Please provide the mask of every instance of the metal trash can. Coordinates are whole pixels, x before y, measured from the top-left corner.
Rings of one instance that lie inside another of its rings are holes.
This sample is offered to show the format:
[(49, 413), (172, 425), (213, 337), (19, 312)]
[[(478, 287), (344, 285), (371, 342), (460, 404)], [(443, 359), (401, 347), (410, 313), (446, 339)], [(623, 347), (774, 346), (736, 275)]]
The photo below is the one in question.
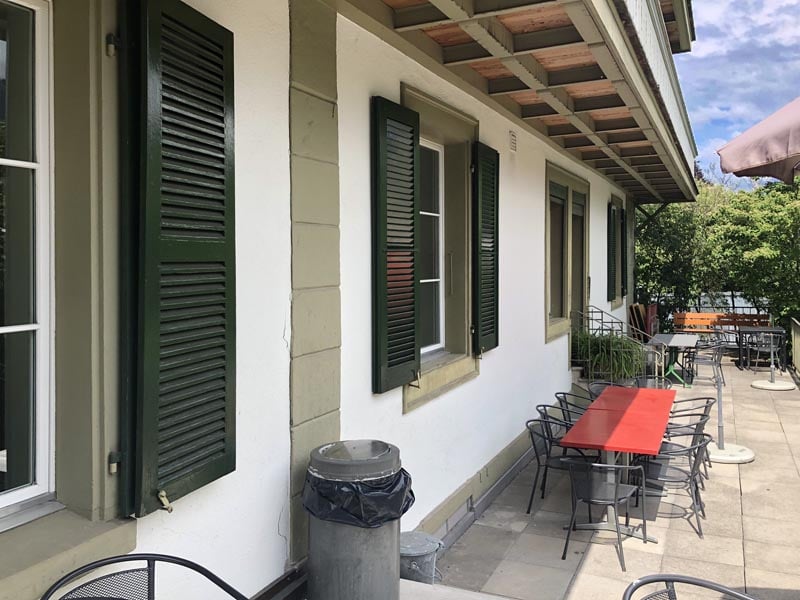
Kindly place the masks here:
[(398, 447), (376, 440), (351, 440), (327, 444), (312, 450), (303, 493), (303, 505), (309, 514), (308, 600), (398, 600), (400, 567), (399, 519), (414, 503), (410, 476), (401, 466)]
[(434, 585), (437, 578), (441, 580), (436, 564), (438, 551), (445, 546), (440, 539), (420, 531), (401, 532), (400, 539), (400, 577), (406, 579)]

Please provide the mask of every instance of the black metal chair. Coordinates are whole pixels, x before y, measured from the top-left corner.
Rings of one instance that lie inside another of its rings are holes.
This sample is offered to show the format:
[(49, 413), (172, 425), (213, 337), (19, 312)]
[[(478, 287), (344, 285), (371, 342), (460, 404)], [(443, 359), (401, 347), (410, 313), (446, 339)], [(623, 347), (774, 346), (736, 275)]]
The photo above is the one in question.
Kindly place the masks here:
[[(688, 576), (673, 574), (656, 574), (639, 578), (627, 587), (621, 600), (672, 600), (680, 600), (683, 596), (683, 586), (686, 586), (686, 598), (696, 598), (699, 590), (711, 590), (723, 596), (715, 595), (714, 597), (724, 600), (759, 600), (751, 596), (737, 591), (717, 583)], [(663, 584), (665, 588), (656, 591), (648, 590), (642, 596), (634, 593), (655, 584)], [(682, 588), (676, 589), (675, 584), (680, 584)]]
[(588, 386), (588, 390), (591, 396), (592, 400), (596, 399), (607, 387), (619, 385), (610, 381), (593, 381)]
[[(776, 332), (765, 332), (749, 335), (746, 342), (746, 367), (754, 371), (757, 370), (762, 353), (771, 360), (773, 355), (781, 371), (786, 367), (781, 363), (782, 349), (784, 342), (784, 335)], [(755, 352), (755, 362), (752, 361), (752, 356)]]
[[(570, 424), (564, 421), (540, 412), (540, 418), (527, 421), (526, 426), (529, 433), (536, 462), (536, 471), (526, 512), (530, 515), (540, 473), (543, 467), (544, 472), (541, 484), (541, 497), (544, 498), (546, 487), (548, 469), (567, 470), (567, 466), (560, 461), (566, 454), (568, 449), (559, 447), (558, 443), (568, 429)], [(574, 449), (580, 459), (585, 460), (595, 460), (596, 456), (588, 457), (579, 449)], [(554, 455), (554, 449), (562, 450), (558, 455)]]
[[(102, 559), (88, 564), (75, 570), (60, 578), (46, 591), (40, 600), (156, 600), (156, 563), (168, 563), (188, 569), (198, 574), (236, 600), (248, 600), (247, 596), (239, 592), (216, 575), (204, 567), (186, 559), (167, 555), (155, 554), (130, 554)], [(71, 588), (68, 586), (100, 568), (123, 563), (140, 563), (136, 567), (104, 574)]]
[(665, 486), (678, 486), (686, 488), (691, 498), (693, 513), (696, 519), (698, 536), (703, 539), (702, 527), (700, 517), (706, 518), (705, 510), (700, 493), (701, 486), (700, 475), (700, 467), (704, 460), (707, 446), (711, 441), (711, 435), (703, 433), (698, 437), (693, 434), (683, 434), (670, 437), (670, 441), (676, 447), (661, 451), (654, 457), (640, 457), (636, 460), (644, 466), (645, 474), (645, 479), (649, 482), (659, 483)]
[[(685, 350), (685, 363), (692, 383), (697, 379), (702, 379), (715, 382), (719, 379), (722, 383), (722, 385), (726, 385), (724, 374), (721, 363), (724, 350), (723, 344), (719, 342), (714, 342), (710, 343), (700, 343), (694, 348)], [(711, 367), (711, 374), (707, 375), (700, 375), (700, 367)]]
[[(647, 538), (646, 527), (644, 466), (638, 465), (614, 465), (599, 463), (588, 463), (570, 458), (566, 458), (561, 461), (568, 466), (570, 476), (572, 493), (572, 512), (561, 560), (566, 558), (571, 531), (575, 528), (578, 502), (586, 503), (590, 523), (592, 519), (591, 506), (610, 507), (617, 507), (625, 505), (625, 526), (629, 525), (629, 506), (631, 499), (636, 499), (641, 508), (643, 541)], [(618, 513), (614, 522), (618, 543), (618, 556), (622, 570), (626, 571)], [(638, 484), (623, 483), (623, 478), (638, 482)]]
[(591, 402), (588, 398), (584, 398), (570, 393), (562, 392), (558, 392), (554, 394), (560, 408), (570, 412), (564, 413), (566, 418), (571, 421), (577, 416), (582, 415)]

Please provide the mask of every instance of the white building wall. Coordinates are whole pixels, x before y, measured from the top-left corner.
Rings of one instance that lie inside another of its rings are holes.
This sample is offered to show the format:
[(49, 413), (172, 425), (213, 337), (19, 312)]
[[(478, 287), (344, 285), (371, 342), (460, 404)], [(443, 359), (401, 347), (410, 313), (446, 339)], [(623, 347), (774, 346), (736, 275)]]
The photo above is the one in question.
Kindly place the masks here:
[[(175, 502), (173, 514), (161, 511), (138, 520), (138, 552), (161, 552), (185, 557), (203, 564), (246, 594), (254, 594), (283, 573), (288, 555), (289, 409), (289, 364), (288, 333), (290, 309), (290, 208), (288, 83), (289, 69), (288, 3), (256, 0), (189, 0), (189, 4), (234, 32), (235, 62), (237, 317), (237, 471)], [(168, 579), (162, 591), (176, 598), (211, 598), (206, 589), (194, 592), (185, 582)]]
[[(412, 475), (417, 502), (403, 519), (402, 529), (410, 529), (524, 431), (524, 422), (534, 416), (534, 405), (553, 401), (553, 392), (568, 389), (571, 383), (567, 336), (545, 345), (545, 171), (547, 159), (590, 182), (590, 247), (591, 303), (609, 310), (606, 299), (606, 207), (613, 190), (608, 181), (569, 159), (454, 86), (446, 83), (368, 32), (340, 16), (338, 27), (338, 49), (341, 236), (342, 355), (341, 438), (379, 438), (399, 446), (404, 465)], [(404, 416), (400, 388), (378, 396), (371, 393), (371, 218), (370, 177), (370, 97), (378, 94), (399, 103), (401, 80), (479, 119), (481, 140), (500, 152), (500, 346), (484, 355), (479, 376)], [(518, 151), (509, 152), (509, 129), (518, 131)]]

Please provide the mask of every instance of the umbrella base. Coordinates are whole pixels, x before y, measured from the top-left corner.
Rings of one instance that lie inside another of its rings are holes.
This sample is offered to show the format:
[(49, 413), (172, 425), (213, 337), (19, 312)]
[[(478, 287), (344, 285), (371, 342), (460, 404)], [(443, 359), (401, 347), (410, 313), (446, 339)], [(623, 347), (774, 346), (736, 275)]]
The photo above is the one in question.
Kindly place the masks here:
[(755, 453), (748, 448), (737, 444), (726, 444), (724, 449), (718, 448), (716, 444), (713, 442), (708, 445), (707, 450), (708, 456), (711, 462), (727, 464), (743, 464), (755, 461)]
[(794, 383), (787, 381), (775, 381), (773, 382), (769, 380), (756, 380), (751, 383), (752, 388), (771, 391), (790, 391), (796, 389)]

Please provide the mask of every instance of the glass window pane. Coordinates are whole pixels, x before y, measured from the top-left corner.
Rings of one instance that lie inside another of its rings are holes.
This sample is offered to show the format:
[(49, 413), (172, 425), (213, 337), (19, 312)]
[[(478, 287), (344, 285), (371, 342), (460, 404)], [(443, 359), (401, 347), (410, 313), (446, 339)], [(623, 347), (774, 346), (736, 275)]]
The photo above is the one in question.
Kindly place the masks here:
[(565, 207), (560, 201), (550, 199), (550, 246), (549, 250), (550, 256), (550, 302), (549, 313), (551, 318), (560, 318), (564, 316), (564, 292), (563, 288), (564, 278), (564, 238), (565, 221), (564, 217)]
[(420, 215), (420, 263), (419, 276), (421, 280), (439, 278), (440, 269), (439, 266), (439, 217), (427, 215)]
[(422, 348), (440, 343), (440, 327), (439, 288), (440, 284), (438, 282), (420, 283), (420, 327), (421, 335), (420, 340)]
[(34, 323), (34, 189), (33, 172), (26, 169), (7, 167), (0, 167), (0, 326)]
[(549, 185), (551, 201), (558, 200), (562, 202), (562, 203), (566, 203), (568, 198), (568, 193), (569, 191), (567, 187), (553, 181), (550, 181)]
[(439, 214), (440, 197), (439, 168), (439, 152), (421, 145), (420, 150), (420, 174), (421, 196), (421, 211), (434, 213)]
[(34, 393), (34, 332), (21, 332), (0, 336), (0, 493), (33, 483), (34, 479), (33, 441)]
[(33, 125), (34, 113), (34, 100), (33, 11), (0, 0), (0, 157), (28, 161), (35, 160), (33, 149), (34, 129)]

